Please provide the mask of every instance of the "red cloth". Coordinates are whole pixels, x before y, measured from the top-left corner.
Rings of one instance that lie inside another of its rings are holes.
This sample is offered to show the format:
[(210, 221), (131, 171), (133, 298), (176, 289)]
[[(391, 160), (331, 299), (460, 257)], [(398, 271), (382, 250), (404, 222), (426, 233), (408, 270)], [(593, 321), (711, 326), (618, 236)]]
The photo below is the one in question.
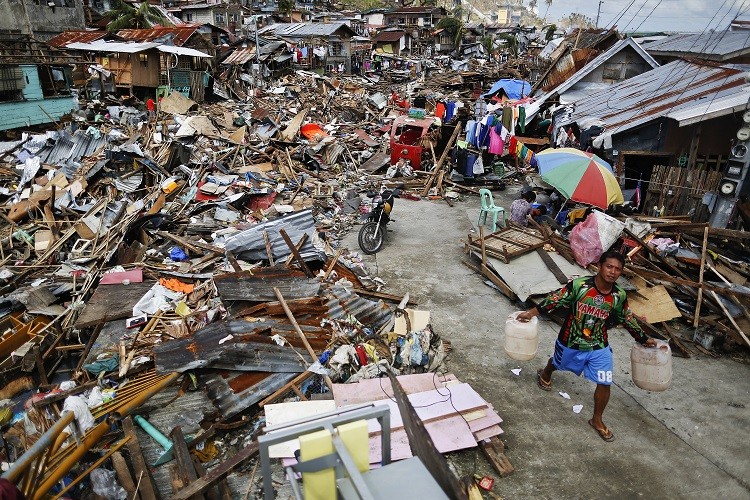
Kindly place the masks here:
[(441, 119), (445, 116), (446, 108), (444, 104), (440, 102), (439, 101), (436, 105), (435, 110), (435, 116)]
[(515, 136), (511, 136), (510, 142), (509, 145), (509, 154), (512, 155), (516, 155), (516, 151), (518, 144), (518, 142)]
[(146, 102), (146, 106), (148, 111), (155, 111), (155, 101), (151, 98), (149, 98)]

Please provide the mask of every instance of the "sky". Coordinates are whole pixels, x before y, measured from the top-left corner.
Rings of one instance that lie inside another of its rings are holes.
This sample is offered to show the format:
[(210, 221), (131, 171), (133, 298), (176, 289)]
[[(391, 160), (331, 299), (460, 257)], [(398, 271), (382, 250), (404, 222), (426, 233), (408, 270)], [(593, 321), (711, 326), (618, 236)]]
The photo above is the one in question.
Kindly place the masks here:
[[(602, 3), (599, 27), (609, 27), (625, 8), (626, 10), (621, 19), (616, 23), (620, 31), (665, 31), (698, 32), (713, 28), (725, 29), (738, 12), (743, 12), (746, 18), (750, 12), (750, 0), (606, 0)], [(549, 22), (565, 17), (573, 12), (579, 12), (595, 20), (597, 13), (598, 0), (553, 0), (546, 17)], [(545, 0), (538, 0), (539, 17), (543, 17), (547, 8)]]

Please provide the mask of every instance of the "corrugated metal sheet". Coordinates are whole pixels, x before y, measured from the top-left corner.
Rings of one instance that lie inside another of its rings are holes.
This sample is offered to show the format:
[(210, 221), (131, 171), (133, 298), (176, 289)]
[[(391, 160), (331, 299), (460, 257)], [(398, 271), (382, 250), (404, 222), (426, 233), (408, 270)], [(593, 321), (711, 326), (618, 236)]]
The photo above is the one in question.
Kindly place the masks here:
[(63, 166), (71, 162), (78, 162), (83, 157), (92, 155), (107, 144), (107, 135), (101, 135), (98, 139), (91, 135), (87, 134), (83, 130), (79, 130), (74, 133), (62, 132), (60, 136), (52, 145), (48, 145), (41, 149), (38, 154), (43, 163), (59, 166)]
[[(567, 124), (587, 118), (602, 119), (606, 126), (606, 133), (615, 134), (644, 124), (661, 117), (668, 117), (680, 121), (680, 125), (686, 125), (685, 119), (691, 118), (693, 124), (711, 109), (713, 117), (733, 112), (731, 104), (742, 97), (747, 103), (750, 87), (744, 80), (744, 76), (750, 67), (738, 65), (717, 66), (678, 60), (600, 91), (591, 94), (574, 104), (574, 110)], [(715, 108), (722, 103), (726, 106), (722, 111)]]
[(92, 31), (76, 30), (70, 30), (59, 34), (46, 42), (53, 47), (62, 48), (72, 43), (86, 43), (91, 42), (105, 38), (109, 33), (105, 31), (100, 31), (96, 30)]
[(382, 301), (373, 301), (362, 297), (342, 285), (337, 283), (329, 287), (324, 293), (324, 297), (328, 299), (327, 305), (328, 309), (328, 317), (331, 319), (342, 319), (350, 315), (356, 317), (358, 321), (364, 325), (372, 328), (377, 331), (389, 322), (393, 314), (390, 308)]
[(340, 21), (336, 23), (282, 23), (274, 24), (260, 30), (259, 33), (274, 33), (275, 35), (295, 38), (296, 37), (331, 36), (340, 30), (345, 30), (351, 37), (355, 34), (347, 24)]
[[(549, 93), (554, 94), (561, 94), (598, 68), (611, 58), (621, 51), (629, 47), (636, 51), (651, 68), (656, 68), (660, 64), (636, 42), (632, 38), (628, 38), (619, 41), (609, 49), (593, 58), (588, 62), (584, 62), (583, 67), (568, 78)], [(582, 51), (577, 51), (573, 54), (577, 54)], [(592, 54), (584, 54), (587, 57)]]
[(318, 294), (320, 287), (319, 279), (309, 279), (300, 271), (294, 270), (281, 266), (257, 269), (252, 272), (230, 273), (217, 276), (214, 282), (222, 301), (248, 301), (252, 302), (277, 301), (273, 288), (278, 288), (287, 300), (312, 297)]
[(714, 32), (672, 35), (662, 39), (645, 44), (644, 48), (649, 52), (656, 55), (694, 55), (718, 61), (722, 61), (745, 54), (750, 54), (750, 35), (746, 32), (740, 32), (721, 30)]
[(198, 29), (197, 25), (192, 26), (168, 27), (155, 27), (148, 29), (127, 29), (118, 31), (117, 35), (122, 38), (138, 42), (150, 42), (160, 38), (172, 37), (172, 42), (177, 46), (182, 46)]
[[(242, 65), (254, 60), (255, 56), (255, 46), (252, 47), (238, 48), (234, 50), (235, 51), (222, 61), (222, 64), (233, 65), (233, 64)], [(261, 41), (261, 58), (265, 55), (273, 53), (286, 46), (284, 42), (275, 41), (264, 44)]]
[(212, 57), (208, 54), (191, 48), (174, 46), (170, 45), (161, 45), (156, 48), (161, 52), (170, 53), (183, 56), (205, 58), (209, 58)]
[(596, 57), (598, 51), (594, 49), (578, 49), (562, 56), (555, 64), (555, 67), (548, 75), (540, 87), (544, 90), (548, 91), (557, 86), (563, 83), (570, 78), (589, 61)]
[(215, 373), (204, 376), (206, 393), (214, 405), (220, 412), (224, 418), (229, 418), (256, 404), (282, 387), (295, 378), (297, 374), (248, 372), (238, 372), (223, 371)]
[(143, 42), (144, 43), (126, 42), (109, 42), (101, 40), (88, 43), (72, 43), (65, 46), (70, 49), (94, 52), (127, 53), (136, 53), (155, 48), (159, 46), (159, 43)]
[(258, 224), (227, 239), (225, 248), (230, 251), (238, 258), (249, 261), (258, 261), (268, 259), (263, 232), (267, 232), (270, 242), (274, 259), (279, 260), (286, 259), (291, 253), (286, 243), (280, 233), (280, 229), (284, 229), (292, 241), (296, 244), (306, 232), (309, 236), (300, 253), (304, 260), (325, 260), (325, 253), (314, 246), (312, 242), (317, 236), (314, 219), (311, 210), (306, 210)]

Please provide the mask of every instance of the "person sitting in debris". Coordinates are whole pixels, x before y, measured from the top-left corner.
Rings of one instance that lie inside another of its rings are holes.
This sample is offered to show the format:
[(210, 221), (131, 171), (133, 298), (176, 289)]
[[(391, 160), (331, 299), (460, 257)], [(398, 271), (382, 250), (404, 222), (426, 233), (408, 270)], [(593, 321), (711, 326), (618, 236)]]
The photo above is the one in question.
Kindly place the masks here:
[(531, 204), (536, 200), (536, 193), (530, 190), (522, 193), (521, 197), (513, 202), (510, 207), (510, 220), (515, 223), (522, 226), (527, 226), (528, 222), (527, 217), (530, 215), (534, 216), (539, 214), (534, 209)]
[(606, 251), (599, 260), (599, 270), (595, 276), (574, 279), (559, 291), (549, 294), (539, 305), (519, 314), (516, 319), (527, 322), (540, 313), (540, 309), (549, 312), (560, 307), (567, 308), (568, 314), (556, 340), (554, 354), (543, 369), (537, 370), (537, 383), (542, 390), (550, 391), (552, 386), (552, 373), (556, 370), (570, 371), (579, 376), (582, 372), (585, 378), (595, 383), (593, 418), (588, 421), (602, 439), (608, 442), (614, 440), (614, 434), (601, 420), (610, 395), (610, 386), (613, 380), (613, 354), (608, 342), (607, 327), (609, 318), (613, 315), (640, 344), (654, 348), (657, 342), (644, 333), (628, 305), (626, 292), (614, 282), (621, 276), (625, 260), (623, 255), (615, 251)]

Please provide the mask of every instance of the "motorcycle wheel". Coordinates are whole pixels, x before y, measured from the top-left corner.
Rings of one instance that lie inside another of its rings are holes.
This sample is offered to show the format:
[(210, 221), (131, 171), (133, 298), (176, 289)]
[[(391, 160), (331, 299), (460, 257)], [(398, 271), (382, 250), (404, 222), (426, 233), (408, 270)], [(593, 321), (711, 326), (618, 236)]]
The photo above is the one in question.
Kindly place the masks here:
[(384, 227), (377, 231), (379, 225), (375, 222), (371, 221), (363, 225), (360, 229), (358, 236), (358, 241), (360, 249), (366, 254), (371, 255), (377, 253), (382, 247), (384, 240)]

